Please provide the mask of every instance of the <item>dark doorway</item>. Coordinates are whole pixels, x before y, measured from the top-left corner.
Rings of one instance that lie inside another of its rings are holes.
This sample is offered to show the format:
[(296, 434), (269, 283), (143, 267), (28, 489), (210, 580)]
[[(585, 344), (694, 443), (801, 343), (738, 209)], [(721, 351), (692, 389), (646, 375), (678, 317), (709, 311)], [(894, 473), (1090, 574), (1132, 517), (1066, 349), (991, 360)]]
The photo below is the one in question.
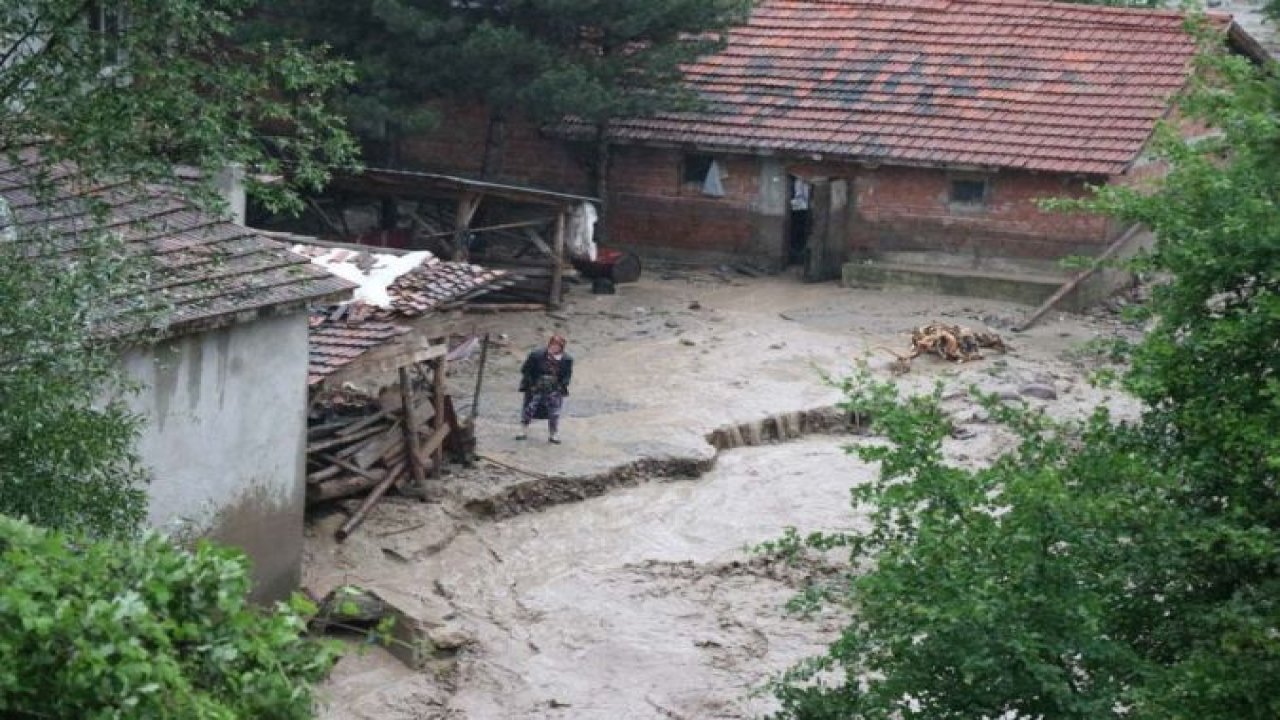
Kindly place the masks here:
[(809, 238), (812, 226), (811, 199), (813, 186), (802, 178), (788, 175), (788, 202), (789, 206), (786, 255), (786, 264), (789, 266), (806, 263), (809, 244)]

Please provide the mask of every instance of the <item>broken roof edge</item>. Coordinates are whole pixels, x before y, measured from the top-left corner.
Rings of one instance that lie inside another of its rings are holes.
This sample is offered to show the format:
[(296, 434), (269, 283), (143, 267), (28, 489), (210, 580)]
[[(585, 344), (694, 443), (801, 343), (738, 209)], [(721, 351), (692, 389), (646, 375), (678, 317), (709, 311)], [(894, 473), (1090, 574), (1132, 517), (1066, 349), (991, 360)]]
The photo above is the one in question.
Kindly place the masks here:
[[(558, 205), (575, 204), (586, 202), (600, 204), (600, 198), (533, 187), (496, 182), (460, 176), (421, 171), (366, 167), (361, 172), (335, 176), (330, 184), (349, 187), (363, 179), (376, 183), (379, 179), (402, 182), (421, 181), (448, 188), (473, 191), (500, 196), (512, 200), (539, 204)], [(366, 191), (380, 189), (361, 187)]]

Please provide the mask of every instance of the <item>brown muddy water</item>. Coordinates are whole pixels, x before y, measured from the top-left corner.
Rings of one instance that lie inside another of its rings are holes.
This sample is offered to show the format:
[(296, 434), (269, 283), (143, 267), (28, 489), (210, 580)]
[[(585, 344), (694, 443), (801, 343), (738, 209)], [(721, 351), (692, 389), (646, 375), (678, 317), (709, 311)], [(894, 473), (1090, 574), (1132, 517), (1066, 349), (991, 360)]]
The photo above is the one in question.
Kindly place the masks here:
[(345, 659), (331, 682), (328, 718), (582, 718), (586, 719), (749, 718), (764, 715), (774, 704), (759, 688), (771, 675), (820, 650), (841, 626), (841, 618), (835, 615), (803, 621), (788, 616), (782, 607), (799, 586), (789, 569), (754, 556), (747, 548), (799, 523), (805, 529), (850, 529), (858, 523), (849, 503), (849, 487), (867, 478), (870, 469), (842, 451), (848, 437), (814, 436), (791, 443), (725, 451), (711, 472), (696, 480), (626, 487), (586, 501), (463, 528), (443, 549), (408, 563), (383, 563), (363, 579), (375, 585), (409, 588), (444, 599), (451, 609), (450, 621), (473, 639), (446, 674), (410, 673), (378, 651)]

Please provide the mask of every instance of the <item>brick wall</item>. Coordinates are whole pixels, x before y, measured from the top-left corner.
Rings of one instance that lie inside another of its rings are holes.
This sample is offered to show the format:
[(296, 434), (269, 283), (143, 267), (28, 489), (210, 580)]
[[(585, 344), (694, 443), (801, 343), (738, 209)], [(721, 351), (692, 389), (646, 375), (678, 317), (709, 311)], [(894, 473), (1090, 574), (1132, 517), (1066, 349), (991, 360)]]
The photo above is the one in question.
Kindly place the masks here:
[[(505, 145), (492, 180), (580, 194), (592, 194), (590, 184), (590, 152), (585, 145), (569, 143), (545, 136), (533, 122), (514, 116), (505, 123)], [(482, 105), (435, 105), (440, 118), (439, 126), (405, 140), (402, 146), (402, 157), (407, 166), (425, 171), (479, 178), (483, 165), (488, 114)]]
[(681, 182), (683, 154), (674, 150), (623, 147), (615, 150), (610, 178), (611, 209), (609, 219), (610, 241), (621, 245), (681, 252), (691, 251), (710, 254), (754, 254), (753, 231), (760, 173), (759, 159), (745, 156), (720, 156), (716, 158), (723, 171), (724, 197), (710, 197), (703, 194), (700, 186)]
[(1108, 219), (1094, 215), (1053, 213), (1040, 210), (1035, 201), (1043, 197), (1080, 197), (1086, 194), (1085, 180), (1049, 174), (1002, 171), (991, 175), (987, 201), (979, 207), (954, 206), (950, 201), (950, 184), (953, 176), (944, 170), (885, 167), (859, 170), (855, 176), (855, 219), (851, 226), (851, 248), (855, 253), (866, 254), (889, 251), (941, 251), (962, 255), (1046, 259), (1099, 249), (1115, 231)]

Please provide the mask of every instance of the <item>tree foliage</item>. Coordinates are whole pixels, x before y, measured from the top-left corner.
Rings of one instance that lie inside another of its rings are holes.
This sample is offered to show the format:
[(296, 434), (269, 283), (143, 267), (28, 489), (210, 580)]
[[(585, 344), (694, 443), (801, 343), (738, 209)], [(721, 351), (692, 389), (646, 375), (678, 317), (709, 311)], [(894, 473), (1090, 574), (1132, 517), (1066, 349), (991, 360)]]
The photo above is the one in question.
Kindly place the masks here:
[(867, 414), (888, 443), (857, 448), (861, 458), (881, 463), (880, 479), (853, 492), (870, 514), (872, 530), (858, 535), (791, 535), (772, 547), (790, 552), (847, 546), (856, 572), (807, 596), (847, 604), (854, 619), (825, 655), (791, 670), (773, 687), (783, 707), (776, 717), (812, 720), (864, 718), (1085, 718), (1245, 720), (1280, 717), (1280, 563), (1280, 300), (1280, 84), (1275, 76), (1233, 59), (1211, 58), (1190, 93), (1186, 111), (1222, 130), (1191, 144), (1166, 131), (1157, 145), (1170, 170), (1156, 191), (1104, 188), (1089, 207), (1150, 226), (1160, 240), (1144, 266), (1169, 277), (1151, 299), (1154, 328), (1136, 348), (1124, 385), (1146, 404), (1140, 420), (1117, 423), (1102, 410), (1085, 423), (1057, 423), (1038, 413), (985, 398), (992, 415), (1020, 438), (1015, 449), (976, 471), (949, 463), (943, 448), (950, 422), (939, 406), (939, 395), (901, 399), (894, 388), (857, 375), (846, 383), (851, 408)]
[(305, 616), (314, 610), (301, 604), (264, 612), (245, 604), (250, 583), (245, 559), (238, 553), (204, 544), (191, 551), (180, 550), (156, 535), (137, 541), (84, 542), (0, 516), (0, 572), (6, 580), (0, 586), (0, 716), (23, 718), (238, 720), (242, 718), (300, 719), (313, 717), (311, 683), (323, 677), (336, 657), (334, 647), (304, 638)]
[(253, 36), (297, 34), (328, 45), (357, 64), (359, 79), (346, 103), (354, 126), (379, 135), (408, 119), (421, 120), (425, 103), (444, 98), (484, 103), (496, 117), (519, 111), (544, 122), (574, 115), (593, 125), (616, 117), (643, 115), (687, 105), (693, 100), (680, 81), (680, 65), (719, 47), (722, 31), (748, 14), (751, 0), (487, 0), (463, 3), (440, 0), (359, 0), (355, 2), (284, 0), (260, 0), (256, 22), (246, 31)]
[[(353, 161), (353, 143), (325, 102), (348, 75), (348, 67), (289, 42), (237, 44), (230, 37), (234, 19), (248, 4), (241, 0), (0, 0), (0, 151), (14, 162), (30, 162), (35, 151), (43, 161), (32, 170), (38, 197), (26, 199), (23, 223), (5, 206), (0, 223), (0, 513), (24, 516), (43, 526), (78, 529), (100, 534), (134, 531), (145, 515), (142, 475), (131, 449), (138, 424), (120, 401), (117, 357), (98, 332), (104, 318), (140, 297), (148, 268), (137, 258), (128, 258), (117, 240), (95, 227), (78, 228), (77, 238), (52, 237), (70, 230), (63, 221), (57, 234), (30, 217), (60, 218), (69, 210), (52, 204), (53, 175), (69, 172), (59, 161), (73, 161), (84, 186), (121, 184), (126, 194), (150, 182), (170, 180), (177, 165), (199, 168), (208, 177), (229, 164), (240, 164), (255, 178), (263, 174), (283, 176), (285, 183), (259, 188), (276, 208), (297, 206), (296, 189), (323, 182), (331, 165)], [(194, 202), (212, 199), (191, 185)]]

